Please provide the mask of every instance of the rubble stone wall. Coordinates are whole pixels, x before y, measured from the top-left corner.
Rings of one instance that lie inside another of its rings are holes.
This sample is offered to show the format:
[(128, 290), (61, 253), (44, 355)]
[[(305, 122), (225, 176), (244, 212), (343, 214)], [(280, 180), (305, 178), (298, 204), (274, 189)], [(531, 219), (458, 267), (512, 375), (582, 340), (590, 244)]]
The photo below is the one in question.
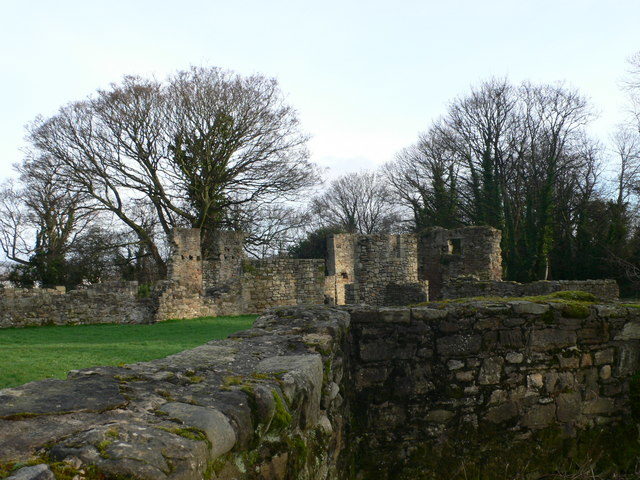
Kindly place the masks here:
[(414, 303), (427, 300), (426, 284), (418, 279), (418, 257), (417, 236), (412, 234), (396, 235), (362, 235), (340, 234), (331, 236), (328, 245), (328, 275), (334, 278), (336, 290), (333, 300), (339, 305), (344, 304), (390, 305)]
[(261, 260), (245, 260), (243, 267), (243, 277), (242, 284), (244, 311), (254, 313), (260, 313), (271, 307), (278, 306), (309, 304), (324, 304), (324, 285), (325, 267), (324, 260), (318, 259), (304, 259), (274, 258)]
[(442, 299), (442, 289), (444, 284), (451, 279), (462, 276), (473, 275), (482, 280), (502, 280), (501, 239), (501, 232), (491, 227), (483, 226), (474, 226), (449, 230), (439, 227), (428, 229), (420, 234), (419, 245), (419, 278), (429, 282), (429, 299)]
[(442, 298), (447, 299), (465, 298), (485, 296), (494, 297), (516, 297), (544, 295), (559, 291), (581, 291), (589, 293), (602, 300), (615, 300), (619, 298), (619, 288), (615, 280), (571, 280), (539, 281), (523, 284), (515, 282), (488, 280), (480, 280), (476, 277), (459, 277), (445, 283), (442, 290)]
[(505, 438), (529, 460), (545, 448), (534, 441), (536, 433), (554, 427), (564, 437), (629, 421), (631, 376), (638, 370), (640, 353), (640, 309), (613, 304), (595, 305), (573, 302), (477, 301), (410, 308), (300, 306), (275, 308), (259, 318), (251, 329), (160, 360), (116, 367), (101, 367), (72, 372), (67, 380), (46, 380), (0, 391), (0, 462), (27, 462), (70, 473), (91, 471), (96, 478), (181, 479), (345, 480), (349, 478), (401, 479), (446, 477), (430, 473), (430, 462), (439, 456), (415, 457), (427, 445), (450, 445), (456, 455), (450, 478), (466, 478), (455, 471), (474, 448), (482, 455), (483, 443), (470, 441), (475, 432), (490, 432), (491, 438)]
[(207, 256), (204, 261), (203, 270), (203, 284), (205, 292), (210, 296), (215, 295), (222, 288), (228, 285), (234, 285), (242, 274), (242, 265), (245, 258), (244, 248), (245, 236), (244, 232), (230, 231), (217, 231), (211, 240)]
[(436, 308), (350, 308), (354, 377), (354, 396), (352, 404), (365, 474), (364, 478), (404, 478), (390, 475), (410, 466), (411, 454), (425, 445), (472, 432), (487, 431), (499, 436), (509, 434), (522, 439), (541, 429), (553, 427), (570, 435), (578, 431), (621, 421), (629, 412), (629, 379), (638, 370), (640, 321), (640, 309), (612, 305), (588, 306), (571, 302), (542, 304), (524, 301), (505, 302), (471, 302)]
[(116, 323), (147, 323), (152, 321), (152, 301), (138, 298), (138, 282), (109, 282), (67, 292), (64, 288), (50, 289), (16, 289), (10, 288), (0, 289), (0, 328), (49, 325)]

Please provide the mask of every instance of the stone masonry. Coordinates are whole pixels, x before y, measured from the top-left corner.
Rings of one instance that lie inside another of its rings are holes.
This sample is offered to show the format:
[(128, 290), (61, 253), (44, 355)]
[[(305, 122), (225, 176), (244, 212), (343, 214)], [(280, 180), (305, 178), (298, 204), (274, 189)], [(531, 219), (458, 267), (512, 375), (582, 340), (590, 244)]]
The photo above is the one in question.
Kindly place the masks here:
[(617, 285), (611, 281), (588, 281), (536, 282), (525, 285), (500, 281), (501, 273), (500, 232), (490, 227), (466, 227), (453, 230), (434, 228), (418, 234), (384, 235), (361, 235), (339, 234), (328, 237), (327, 259), (295, 259), (278, 257), (259, 260), (247, 259), (244, 254), (244, 235), (240, 232), (219, 232), (211, 238), (204, 259), (198, 229), (176, 229), (171, 238), (171, 256), (168, 263), (168, 279), (155, 284), (150, 299), (137, 298), (137, 286), (110, 283), (68, 293), (52, 290), (19, 291), (12, 289), (0, 290), (0, 327), (73, 323), (146, 322), (178, 318), (262, 313), (267, 308), (286, 305), (323, 304), (413, 305), (430, 299), (484, 296), (511, 296), (536, 295), (561, 290), (585, 290), (605, 299), (618, 298)]
[(147, 323), (151, 321), (153, 310), (152, 300), (138, 298), (138, 282), (109, 282), (67, 292), (62, 286), (55, 289), (16, 289), (10, 288), (0, 289), (0, 328), (29, 326), (79, 324), (114, 323)]
[[(46, 380), (0, 391), (0, 463), (25, 462), (77, 474), (93, 472), (92, 478), (146, 480), (254, 479), (275, 480), (313, 480), (446, 478), (430, 474), (432, 455), (416, 456), (434, 446), (449, 445), (456, 455), (450, 473), (464, 465), (466, 457), (485, 446), (468, 440), (487, 430), (522, 452), (542, 451), (534, 436), (546, 431), (569, 439), (577, 434), (631, 422), (630, 384), (640, 359), (640, 309), (613, 304), (595, 304), (540, 300), (536, 301), (476, 301), (405, 308), (351, 306), (335, 308), (316, 306), (274, 308), (258, 319), (252, 329), (160, 360), (116, 367), (100, 367), (71, 372), (67, 380)], [(553, 471), (537, 471), (537, 479)]]
[(411, 234), (399, 235), (362, 235), (338, 234), (329, 237), (328, 246), (327, 276), (326, 293), (334, 304), (359, 304), (382, 305), (415, 303), (427, 300), (428, 296), (425, 283), (418, 279), (418, 258), (417, 237)]
[(602, 300), (614, 300), (619, 298), (619, 288), (615, 280), (565, 280), (539, 281), (523, 284), (516, 282), (488, 280), (481, 280), (473, 276), (462, 276), (445, 282), (442, 291), (442, 298), (447, 299), (482, 297), (519, 297), (544, 295), (560, 291), (581, 291), (590, 293)]
[(450, 230), (437, 227), (425, 230), (420, 236), (419, 243), (419, 254), (420, 262), (418, 266), (421, 278), (429, 282), (429, 292), (431, 300), (442, 298), (442, 288), (447, 281), (462, 276), (472, 275), (481, 280), (493, 280), (498, 281), (502, 279), (501, 250), (500, 246), (501, 238), (501, 232), (491, 227), (466, 227)]

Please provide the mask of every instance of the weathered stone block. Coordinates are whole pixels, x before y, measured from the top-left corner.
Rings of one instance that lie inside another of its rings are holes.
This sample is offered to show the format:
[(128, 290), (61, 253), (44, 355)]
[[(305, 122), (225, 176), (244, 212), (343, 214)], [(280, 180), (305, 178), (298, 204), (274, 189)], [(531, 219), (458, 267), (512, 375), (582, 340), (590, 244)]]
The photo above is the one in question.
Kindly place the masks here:
[(496, 424), (503, 423), (515, 419), (519, 414), (517, 403), (512, 401), (504, 403), (488, 409), (484, 417), (483, 417), (485, 421)]
[(545, 405), (536, 405), (530, 408), (523, 417), (521, 424), (524, 426), (533, 429), (538, 429), (546, 427), (550, 425), (555, 421), (556, 415), (556, 405), (552, 403)]
[(513, 312), (517, 314), (524, 314), (541, 315), (545, 313), (549, 310), (550, 306), (547, 304), (543, 304), (526, 301), (513, 301), (508, 303), (512, 308)]
[(453, 418), (455, 414), (451, 411), (440, 409), (436, 409), (438, 410), (433, 410), (428, 412), (426, 416), (426, 420), (431, 423), (443, 424), (446, 423)]
[(597, 365), (610, 364), (614, 362), (614, 350), (611, 348), (609, 348), (604, 350), (596, 351), (594, 355), (594, 364)]
[(402, 308), (384, 307), (379, 308), (379, 319), (384, 322), (389, 323), (409, 323), (411, 316), (410, 314), (411, 312), (409, 308)]
[(445, 309), (439, 309), (424, 307), (415, 307), (411, 309), (411, 315), (414, 320), (419, 321), (427, 321), (438, 320), (446, 318), (449, 312)]
[(499, 330), (499, 343), (502, 348), (507, 348), (516, 349), (523, 348), (524, 344), (522, 333), (519, 329), (513, 329), (509, 330)]
[(436, 342), (436, 349), (439, 354), (446, 357), (472, 355), (478, 353), (480, 350), (482, 341), (480, 335), (474, 334), (460, 334), (439, 338)]
[(505, 355), (505, 359), (510, 363), (513, 364), (518, 364), (522, 363), (524, 359), (524, 355), (522, 353), (514, 352), (510, 352)]
[(55, 480), (55, 477), (53, 473), (46, 464), (42, 464), (33, 466), (25, 467), (20, 469), (15, 473), (5, 480)]
[(589, 415), (595, 415), (612, 414), (615, 410), (615, 402), (612, 398), (600, 397), (584, 402), (583, 407), (583, 413)]
[(481, 385), (491, 385), (498, 384), (501, 378), (504, 361), (503, 357), (492, 357), (484, 360), (478, 376), (478, 383)]
[(571, 392), (567, 393), (560, 393), (557, 397), (557, 415), (558, 421), (567, 423), (572, 421), (578, 417), (581, 413), (581, 406), (582, 398), (579, 392)]
[(545, 328), (547, 329), (533, 330), (530, 337), (530, 345), (532, 350), (541, 352), (556, 349), (564, 348), (576, 345), (577, 339), (576, 333), (573, 331), (560, 330), (552, 328)]
[(186, 425), (196, 428), (204, 432), (207, 436), (211, 445), (211, 451), (214, 458), (228, 452), (234, 445), (236, 441), (236, 434), (228, 418), (222, 413), (216, 409), (211, 407), (207, 408), (184, 403), (172, 402), (161, 406), (160, 411), (164, 412), (172, 418), (176, 418)]

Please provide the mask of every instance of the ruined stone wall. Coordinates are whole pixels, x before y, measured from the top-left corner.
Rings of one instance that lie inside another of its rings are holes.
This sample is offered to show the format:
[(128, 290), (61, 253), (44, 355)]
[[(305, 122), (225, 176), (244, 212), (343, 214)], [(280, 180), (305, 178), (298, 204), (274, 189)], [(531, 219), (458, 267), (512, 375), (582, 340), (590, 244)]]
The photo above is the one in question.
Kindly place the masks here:
[(239, 288), (238, 280), (241, 276), (243, 271), (242, 266), (245, 256), (244, 249), (245, 235), (243, 232), (231, 231), (217, 231), (212, 237), (204, 263), (204, 271), (203, 284), (205, 292), (209, 296), (215, 296), (226, 291)]
[(110, 282), (67, 292), (63, 288), (53, 289), (16, 289), (10, 288), (0, 289), (0, 328), (48, 325), (118, 323), (144, 323), (151, 322), (153, 318), (151, 300), (138, 298), (138, 282)]
[[(638, 370), (640, 353), (640, 309), (613, 304), (539, 303), (527, 301), (479, 301), (415, 308), (340, 307), (285, 307), (274, 309), (258, 319), (252, 329), (163, 359), (131, 365), (93, 368), (70, 373), (68, 380), (46, 380), (0, 391), (0, 465), (26, 461), (72, 475), (92, 471), (95, 478), (144, 480), (259, 479), (341, 480), (345, 479), (541, 478), (556, 471), (557, 464), (542, 464), (541, 470), (513, 471), (512, 459), (506, 457), (507, 449), (517, 450), (529, 465), (545, 453), (556, 453), (561, 458), (574, 454), (564, 442), (585, 432), (614, 431), (614, 424), (630, 424), (630, 378)], [(475, 452), (480, 464), (497, 464), (501, 475), (470, 476), (468, 460)], [(439, 465), (443, 447), (452, 450), (451, 464)], [(552, 431), (561, 439), (560, 443), (540, 444)], [(504, 450), (485, 450), (491, 441), (503, 442)], [(605, 445), (612, 452), (619, 445)], [(638, 435), (631, 424), (631, 437)]]
[(414, 303), (427, 300), (426, 284), (418, 280), (418, 260), (417, 237), (411, 234), (399, 235), (359, 235), (341, 234), (331, 236), (328, 245), (328, 274), (335, 280), (335, 292), (334, 299), (336, 304), (352, 304), (389, 305)]
[(420, 234), (419, 243), (419, 278), (429, 282), (429, 299), (436, 299), (442, 298), (442, 289), (445, 282), (460, 276), (473, 275), (482, 280), (501, 280), (502, 276), (501, 250), (500, 246), (501, 238), (501, 232), (491, 227), (466, 227), (449, 230), (437, 227), (426, 230)]
[(158, 360), (117, 367), (100, 367), (72, 372), (67, 380), (46, 380), (0, 391), (0, 466), (24, 462), (38, 465), (44, 479), (49, 469), (68, 478), (85, 478), (145, 480), (228, 480), (232, 479), (299, 480), (347, 479), (348, 407), (346, 390), (350, 384), (349, 347), (347, 342), (348, 314), (341, 311), (307, 307), (303, 309), (278, 309), (260, 318), (251, 330)]
[(429, 463), (430, 459), (411, 457), (419, 451), (426, 452), (447, 437), (454, 451), (473, 438), (480, 444), (496, 438), (476, 439), (484, 431), (513, 440), (530, 438), (538, 430), (553, 428), (570, 436), (578, 431), (621, 421), (629, 411), (629, 378), (638, 370), (640, 310), (612, 305), (596, 306), (569, 303), (541, 304), (523, 301), (455, 303), (445, 307), (393, 308), (377, 309), (350, 307), (355, 396), (352, 402), (358, 433), (364, 478), (413, 478), (397, 474), (409, 466), (416, 472)]
[(544, 295), (559, 291), (581, 291), (589, 293), (602, 300), (614, 300), (619, 298), (619, 288), (615, 280), (573, 280), (539, 281), (523, 284), (515, 282), (486, 280), (479, 280), (474, 277), (459, 277), (445, 283), (442, 290), (442, 298), (447, 299), (465, 298), (485, 296), (496, 297), (516, 297)]
[(260, 313), (271, 307), (289, 305), (312, 304), (324, 304), (324, 288), (325, 266), (324, 260), (318, 259), (306, 259), (274, 258), (259, 260), (245, 260), (243, 264), (242, 289), (243, 293), (243, 308), (244, 312)]
[(195, 293), (202, 293), (203, 289), (203, 264), (201, 250), (200, 229), (175, 229), (172, 233), (170, 240), (171, 242), (171, 256), (168, 262), (168, 278), (175, 284), (182, 286), (186, 289)]
[[(191, 257), (201, 258), (193, 252), (185, 254), (181, 249), (183, 245), (192, 246), (191, 242), (176, 242), (171, 264), (178, 264), (180, 269), (173, 267), (171, 271), (180, 271), (185, 277), (197, 279), (200, 274), (200, 288), (193, 288), (191, 284), (171, 280), (159, 284), (153, 294), (156, 301), (156, 320), (160, 321), (172, 318), (191, 318), (201, 316), (213, 316), (261, 313), (268, 308), (281, 305), (324, 304), (325, 280), (325, 269), (324, 260), (277, 258), (254, 260), (246, 259), (244, 255), (244, 234), (240, 232), (217, 232), (209, 248), (209, 257), (201, 264), (186, 261)], [(178, 234), (178, 238), (199, 239), (199, 230), (190, 228)]]
[(356, 261), (355, 252), (355, 245), (357, 238), (355, 235), (347, 234), (335, 234), (328, 237), (327, 242), (327, 256), (326, 263), (327, 275), (325, 293), (332, 303), (339, 305), (344, 305), (346, 301), (345, 285), (355, 282), (355, 265)]

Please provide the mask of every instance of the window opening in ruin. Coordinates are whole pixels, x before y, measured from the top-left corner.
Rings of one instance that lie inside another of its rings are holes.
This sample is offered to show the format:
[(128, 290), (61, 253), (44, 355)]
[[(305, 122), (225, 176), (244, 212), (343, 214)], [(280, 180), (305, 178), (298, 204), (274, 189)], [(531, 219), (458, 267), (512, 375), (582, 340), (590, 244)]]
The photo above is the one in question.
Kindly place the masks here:
[(397, 259), (402, 257), (402, 251), (401, 239), (399, 235), (395, 235), (397, 236), (392, 237), (395, 244), (393, 250)]
[(448, 240), (448, 253), (450, 254), (457, 255), (461, 255), (462, 253), (462, 242), (460, 238), (456, 238)]
[(348, 275), (347, 272), (342, 272), (341, 276), (342, 276), (343, 279), (348, 279)]

